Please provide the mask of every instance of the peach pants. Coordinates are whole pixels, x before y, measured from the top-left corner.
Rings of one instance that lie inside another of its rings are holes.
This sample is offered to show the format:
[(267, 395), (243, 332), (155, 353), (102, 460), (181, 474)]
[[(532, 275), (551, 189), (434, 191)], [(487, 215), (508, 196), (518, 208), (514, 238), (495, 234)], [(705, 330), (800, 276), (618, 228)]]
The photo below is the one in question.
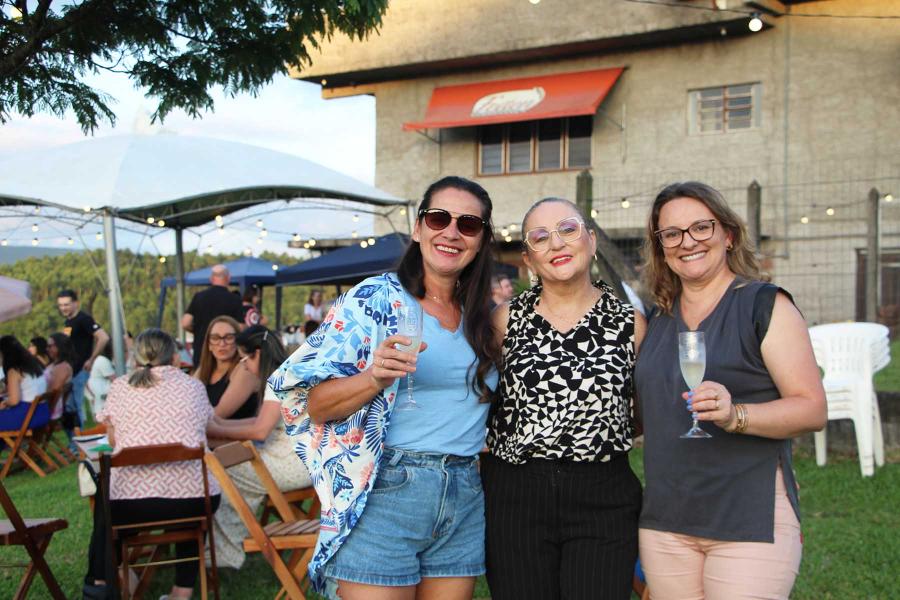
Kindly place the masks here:
[(802, 551), (800, 527), (785, 491), (780, 467), (776, 476), (774, 531), (774, 543), (742, 542), (729, 542), (647, 529), (639, 529), (640, 560), (647, 579), (651, 600), (685, 600), (788, 599), (799, 568)]

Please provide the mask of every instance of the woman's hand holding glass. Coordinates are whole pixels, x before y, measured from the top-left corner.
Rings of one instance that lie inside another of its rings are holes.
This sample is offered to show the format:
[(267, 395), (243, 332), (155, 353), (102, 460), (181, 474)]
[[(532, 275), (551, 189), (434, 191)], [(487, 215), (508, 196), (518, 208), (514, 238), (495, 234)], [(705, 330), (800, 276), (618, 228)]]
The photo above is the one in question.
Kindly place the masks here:
[(731, 395), (723, 385), (713, 381), (703, 381), (695, 390), (682, 393), (683, 399), (687, 401), (687, 408), (695, 414), (698, 421), (710, 421), (724, 430), (731, 424), (734, 418), (734, 412)]
[[(396, 349), (396, 346), (409, 346), (412, 342), (411, 337), (400, 335), (392, 335), (383, 340), (373, 353), (373, 360), (370, 372), (373, 380), (378, 389), (382, 390), (392, 385), (396, 379), (406, 376), (416, 370), (417, 355)], [(419, 352), (424, 351), (427, 347), (427, 343), (421, 342)]]

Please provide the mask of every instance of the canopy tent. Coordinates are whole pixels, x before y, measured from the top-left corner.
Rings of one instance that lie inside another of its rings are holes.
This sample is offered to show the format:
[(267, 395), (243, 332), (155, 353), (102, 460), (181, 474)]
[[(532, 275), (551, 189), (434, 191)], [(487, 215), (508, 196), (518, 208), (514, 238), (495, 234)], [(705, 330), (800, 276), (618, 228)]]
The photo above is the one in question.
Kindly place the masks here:
[(364, 248), (359, 245), (348, 246), (328, 253), (321, 256), (278, 271), (276, 278), (276, 285), (324, 284), (353, 284), (369, 276), (380, 274), (395, 268), (407, 247), (409, 239), (406, 235), (395, 233), (376, 238), (375, 243)]
[(21, 205), (47, 206), (83, 214), (97, 212), (103, 215), (107, 273), (111, 311), (111, 331), (117, 370), (124, 371), (123, 314), (116, 256), (115, 217), (146, 224), (152, 217), (155, 224), (175, 230), (177, 295), (179, 315), (184, 309), (183, 229), (209, 223), (217, 216), (269, 201), (299, 198), (321, 198), (357, 201), (379, 206), (406, 205), (405, 201), (376, 188), (301, 158), (245, 144), (198, 137), (162, 134), (111, 136), (18, 154), (0, 162), (0, 206)]
[[(275, 284), (276, 272), (281, 266), (270, 261), (252, 257), (243, 257), (223, 263), (229, 272), (231, 284), (239, 286), (242, 296), (247, 287), (252, 285), (261, 286), (270, 286)], [(184, 276), (184, 286), (205, 286), (210, 284), (210, 278), (212, 266), (192, 271)], [(157, 326), (161, 327), (168, 287), (176, 287), (178, 281), (173, 277), (167, 277), (162, 280), (158, 304)]]
[(32, 308), (30, 283), (4, 276), (0, 276), (0, 322), (4, 322), (18, 317), (27, 314)]

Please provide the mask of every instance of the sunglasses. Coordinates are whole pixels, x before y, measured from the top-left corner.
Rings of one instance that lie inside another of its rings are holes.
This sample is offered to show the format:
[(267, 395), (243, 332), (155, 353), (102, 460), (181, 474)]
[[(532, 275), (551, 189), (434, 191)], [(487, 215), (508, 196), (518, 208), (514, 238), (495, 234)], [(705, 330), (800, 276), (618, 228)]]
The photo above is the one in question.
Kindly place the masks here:
[(564, 243), (572, 242), (580, 239), (583, 231), (583, 223), (578, 217), (570, 217), (557, 223), (556, 229), (549, 229), (545, 227), (538, 227), (527, 231), (524, 238), (526, 243), (531, 250), (535, 252), (545, 252), (551, 245), (551, 236), (555, 232)]
[(441, 209), (434, 208), (420, 210), (418, 215), (419, 219), (423, 220), (428, 228), (437, 231), (445, 230), (455, 218), (458, 231), (463, 235), (470, 237), (476, 236), (482, 232), (488, 223), (481, 217), (474, 215), (464, 214), (457, 217), (452, 216), (448, 211)]

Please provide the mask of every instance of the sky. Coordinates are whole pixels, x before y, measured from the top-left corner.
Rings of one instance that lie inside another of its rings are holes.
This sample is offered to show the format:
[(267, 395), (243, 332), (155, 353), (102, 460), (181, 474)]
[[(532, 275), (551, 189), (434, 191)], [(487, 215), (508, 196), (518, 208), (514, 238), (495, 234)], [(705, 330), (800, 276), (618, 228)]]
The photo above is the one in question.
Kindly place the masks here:
[[(371, 184), (374, 180), (375, 148), (375, 99), (368, 96), (323, 100), (317, 85), (280, 76), (255, 97), (245, 94), (231, 98), (214, 91), (215, 109), (196, 120), (180, 111), (171, 113), (162, 124), (151, 125), (149, 117), (155, 107), (153, 98), (146, 98), (124, 75), (102, 74), (86, 79), (89, 84), (113, 96), (117, 101), (111, 105), (117, 116), (116, 125), (103, 124), (92, 137), (134, 133), (154, 134), (160, 132), (216, 138), (260, 146), (302, 157)], [(72, 114), (60, 119), (50, 114), (39, 113), (31, 118), (14, 115), (8, 123), (0, 125), (0, 159), (22, 151), (87, 140)], [(253, 209), (237, 214), (247, 218), (228, 230), (231, 235), (215, 235), (214, 225), (185, 236), (185, 249), (219, 253), (251, 251), (257, 255), (264, 250), (286, 252), (288, 235), (269, 235), (260, 243)], [(316, 211), (304, 210), (278, 213), (279, 223), (286, 218), (297, 218), (308, 232), (319, 237), (346, 237), (354, 230), (363, 235), (373, 231), (372, 217), (360, 212), (358, 221), (353, 221), (353, 212)], [(127, 225), (136, 232), (120, 231), (117, 236), (118, 247), (169, 255), (174, 252), (174, 233)], [(0, 238), (9, 239), (10, 246), (28, 244), (33, 236), (30, 230), (23, 230), (22, 219), (0, 218)], [(62, 226), (53, 224), (40, 230), (37, 236), (41, 245), (65, 247), (70, 233)], [(75, 236), (75, 247), (101, 247), (94, 231), (97, 227), (87, 227), (80, 237)], [(266, 227), (276, 218), (270, 214), (261, 217)]]

